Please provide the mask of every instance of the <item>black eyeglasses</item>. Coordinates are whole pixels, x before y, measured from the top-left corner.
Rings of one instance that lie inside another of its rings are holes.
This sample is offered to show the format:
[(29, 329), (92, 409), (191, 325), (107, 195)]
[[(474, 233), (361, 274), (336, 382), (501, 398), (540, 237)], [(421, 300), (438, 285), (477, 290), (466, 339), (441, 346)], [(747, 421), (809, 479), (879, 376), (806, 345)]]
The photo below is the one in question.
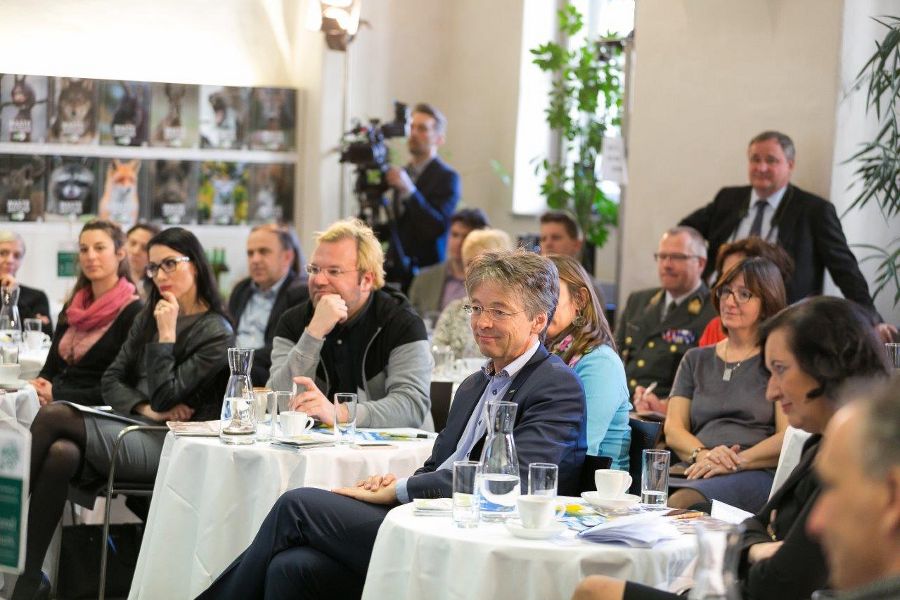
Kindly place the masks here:
[(737, 303), (741, 304), (745, 304), (751, 300), (754, 296), (753, 293), (745, 288), (732, 288), (729, 286), (723, 286), (718, 288), (716, 293), (720, 301), (723, 301), (728, 295), (732, 295)]
[(519, 314), (526, 311), (509, 312), (493, 308), (487, 308), (476, 305), (464, 304), (461, 309), (473, 319), (480, 318), (482, 314), (486, 314), (492, 321), (503, 321), (508, 319), (517, 314)]
[(147, 276), (151, 279), (155, 277), (160, 269), (165, 273), (173, 273), (177, 268), (179, 263), (186, 262), (190, 262), (190, 257), (184, 256), (179, 257), (170, 257), (163, 260), (158, 264), (151, 262), (146, 265), (145, 271)]

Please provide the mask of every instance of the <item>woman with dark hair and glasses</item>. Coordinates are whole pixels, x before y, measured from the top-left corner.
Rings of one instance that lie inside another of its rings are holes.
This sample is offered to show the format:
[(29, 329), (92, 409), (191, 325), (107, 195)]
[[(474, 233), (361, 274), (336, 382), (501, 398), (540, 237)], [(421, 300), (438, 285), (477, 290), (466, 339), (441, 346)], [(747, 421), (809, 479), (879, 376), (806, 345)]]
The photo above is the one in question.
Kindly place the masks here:
[[(102, 399), (119, 413), (143, 423), (161, 424), (168, 421), (217, 419), (224, 391), (228, 347), (234, 343), (234, 334), (202, 247), (191, 231), (176, 227), (157, 234), (148, 242), (149, 260), (146, 270), (154, 283), (145, 309), (138, 315), (118, 356), (102, 377)], [(112, 447), (120, 431), (130, 424), (119, 419), (80, 411), (71, 404), (54, 403), (41, 408), (32, 425), (31, 494), (25, 568), (12, 598), (42, 597), (45, 587), (39, 570), (68, 495), (83, 506), (92, 507), (97, 492), (105, 484), (110, 463)], [(116, 459), (117, 474), (125, 481), (153, 482), (165, 436), (148, 431), (129, 435)]]
[(785, 307), (785, 290), (781, 273), (775, 264), (763, 257), (746, 258), (724, 273), (712, 290), (713, 303), (729, 336), (715, 345), (688, 351), (679, 366), (670, 396), (665, 426), (666, 443), (683, 462), (685, 479), (673, 478), (669, 485), (677, 490), (669, 497), (669, 506), (683, 508), (716, 499), (751, 512), (758, 510), (765, 502), (771, 487), (787, 422), (781, 410), (765, 400), (766, 378), (761, 369), (760, 348), (758, 334), (760, 323)]
[(72, 293), (61, 312), (47, 359), (38, 377), (30, 382), (36, 390), (41, 406), (58, 399), (88, 405), (102, 404), (100, 378), (116, 357), (141, 306), (135, 287), (129, 277), (125, 246), (127, 238), (118, 225), (110, 221), (94, 220), (85, 224), (79, 236), (79, 273)]
[[(745, 520), (739, 571), (742, 598), (796, 600), (809, 598), (812, 592), (828, 585), (828, 569), (818, 542), (807, 534), (806, 523), (821, 486), (812, 468), (824, 430), (841, 403), (839, 390), (850, 380), (860, 377), (871, 386), (871, 379), (887, 378), (889, 368), (871, 316), (864, 309), (847, 300), (822, 296), (802, 301), (785, 309), (764, 323), (759, 330), (763, 367), (768, 375), (767, 400), (781, 405), (790, 425), (813, 434), (806, 442), (799, 462), (790, 475), (755, 516)], [(596, 575), (583, 581), (572, 597), (577, 600), (671, 600), (682, 597), (634, 583)]]

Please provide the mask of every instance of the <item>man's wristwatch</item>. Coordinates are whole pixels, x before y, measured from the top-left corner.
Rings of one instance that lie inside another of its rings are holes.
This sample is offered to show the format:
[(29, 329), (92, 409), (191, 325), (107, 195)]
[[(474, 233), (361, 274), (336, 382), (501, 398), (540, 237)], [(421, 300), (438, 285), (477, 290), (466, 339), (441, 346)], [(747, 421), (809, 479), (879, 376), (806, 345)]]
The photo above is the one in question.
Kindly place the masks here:
[(705, 447), (701, 446), (696, 448), (691, 452), (690, 459), (690, 463), (693, 464), (695, 463), (698, 457), (700, 452), (703, 450), (709, 450)]

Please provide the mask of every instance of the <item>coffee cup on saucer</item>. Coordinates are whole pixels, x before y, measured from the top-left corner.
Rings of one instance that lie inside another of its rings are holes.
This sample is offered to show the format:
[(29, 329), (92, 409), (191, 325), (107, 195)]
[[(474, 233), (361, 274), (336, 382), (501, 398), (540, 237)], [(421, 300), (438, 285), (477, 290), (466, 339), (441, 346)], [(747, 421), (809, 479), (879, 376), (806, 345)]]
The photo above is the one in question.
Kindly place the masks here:
[(16, 363), (10, 364), (0, 364), (0, 384), (6, 385), (18, 383), (19, 381), (18, 377), (21, 369), (21, 365)]
[(625, 494), (631, 485), (632, 481), (632, 477), (628, 472), (620, 470), (604, 469), (599, 469), (595, 471), (595, 484), (598, 496), (608, 498), (618, 498)]
[(549, 527), (553, 522), (556, 511), (557, 498), (550, 496), (522, 495), (517, 500), (518, 511), (520, 519), (524, 528), (529, 529), (543, 529)]
[(304, 412), (300, 411), (285, 411), (280, 414), (280, 423), (283, 435), (290, 437), (301, 435), (311, 429), (314, 424), (314, 419)]

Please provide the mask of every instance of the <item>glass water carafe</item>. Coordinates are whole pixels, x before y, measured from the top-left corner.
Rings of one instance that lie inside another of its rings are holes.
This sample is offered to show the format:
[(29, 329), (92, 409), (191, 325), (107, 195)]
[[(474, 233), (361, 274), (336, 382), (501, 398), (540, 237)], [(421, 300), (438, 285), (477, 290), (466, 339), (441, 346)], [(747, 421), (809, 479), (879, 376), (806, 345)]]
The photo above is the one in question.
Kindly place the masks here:
[(17, 363), (19, 346), (22, 339), (22, 325), (17, 304), (20, 291), (19, 286), (1, 286), (0, 291), (0, 363)]
[(699, 522), (694, 525), (697, 537), (698, 553), (693, 580), (693, 586), (688, 595), (689, 600), (740, 600), (741, 596), (738, 579), (738, 566), (742, 546), (741, 542), (743, 529), (742, 525), (722, 523), (720, 524)]
[(227, 384), (221, 412), (220, 440), (227, 444), (251, 444), (255, 442), (256, 426), (255, 406), (250, 374), (254, 349), (246, 348), (228, 348), (228, 360), (230, 371), (230, 377)]
[(494, 401), (487, 404), (488, 430), (480, 461), (482, 466), (481, 485), (481, 521), (503, 521), (514, 513), (521, 486), (518, 459), (512, 434), (515, 420), (517, 404), (513, 402)]

